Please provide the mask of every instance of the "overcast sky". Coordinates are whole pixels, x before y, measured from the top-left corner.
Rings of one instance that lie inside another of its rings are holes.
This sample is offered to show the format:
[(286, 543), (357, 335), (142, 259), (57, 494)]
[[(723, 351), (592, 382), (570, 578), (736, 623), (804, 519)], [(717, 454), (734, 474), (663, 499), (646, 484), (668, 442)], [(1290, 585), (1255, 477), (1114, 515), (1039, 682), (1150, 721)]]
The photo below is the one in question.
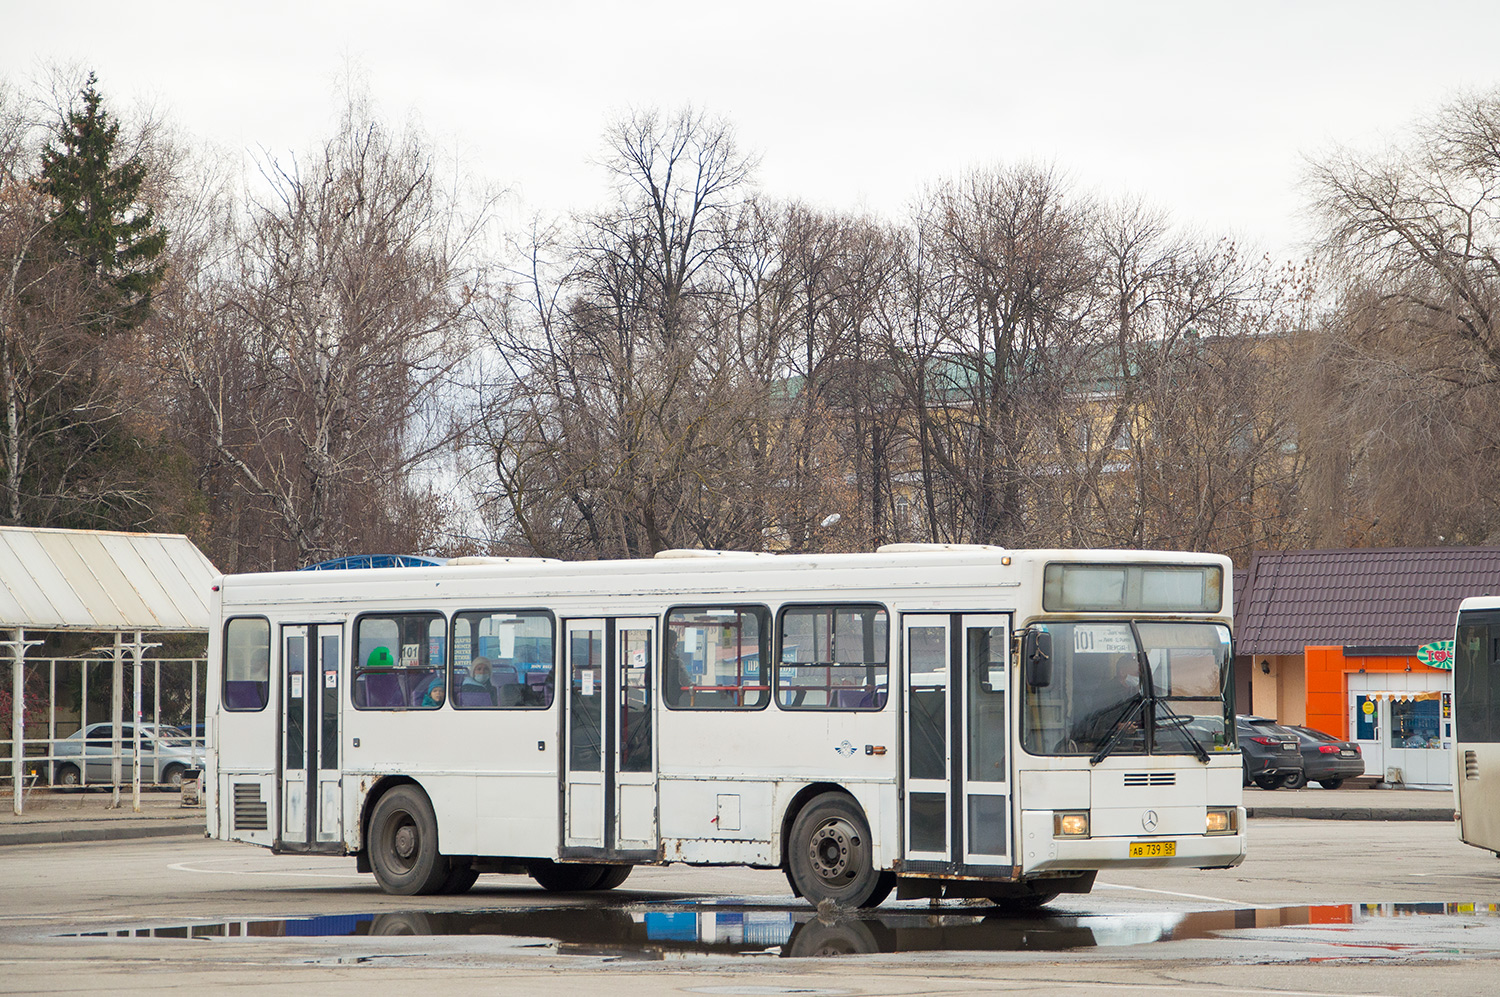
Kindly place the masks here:
[(337, 112), (337, 82), (351, 65), (366, 78), (380, 114), (397, 123), (414, 116), (431, 139), (481, 177), (515, 191), (522, 206), (550, 215), (600, 204), (605, 182), (595, 165), (605, 125), (632, 107), (692, 105), (730, 119), (744, 148), (761, 156), (760, 187), (773, 196), (897, 218), (925, 184), (980, 166), (1036, 161), (1054, 164), (1082, 188), (1113, 195), (1139, 195), (1167, 210), (1178, 223), (1210, 235), (1233, 234), (1278, 256), (1290, 256), (1306, 230), (1295, 185), (1304, 160), (1339, 144), (1376, 151), (1462, 88), (1500, 88), (1500, 4), (1493, 0), (1259, 0), (1248, 2), (855, 2), (666, 3), (662, 2), (338, 2), (267, 0), (246, 4), (0, 0), (0, 75), (23, 85), (54, 63), (95, 70), (107, 100), (120, 110), (152, 102), (189, 134), (239, 152), (307, 150), (330, 133)]

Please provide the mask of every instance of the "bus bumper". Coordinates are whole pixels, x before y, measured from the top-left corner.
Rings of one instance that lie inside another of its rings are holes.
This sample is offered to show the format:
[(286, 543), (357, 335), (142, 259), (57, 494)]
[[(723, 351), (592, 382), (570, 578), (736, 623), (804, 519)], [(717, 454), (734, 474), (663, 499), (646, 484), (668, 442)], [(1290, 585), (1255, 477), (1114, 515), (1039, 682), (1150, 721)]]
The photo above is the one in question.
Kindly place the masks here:
[(1160, 826), (1151, 832), (1119, 833), (1119, 828), (1109, 826), (1107, 834), (1076, 838), (1061, 838), (1054, 835), (1054, 811), (1023, 811), (1020, 856), (1023, 875), (1052, 871), (1077, 870), (1175, 868), (1227, 868), (1239, 865), (1246, 856), (1245, 808), (1237, 807), (1236, 833), (1206, 834), (1189, 826), (1203, 827), (1204, 808), (1188, 808), (1197, 819), (1185, 827), (1184, 814), (1163, 814)]

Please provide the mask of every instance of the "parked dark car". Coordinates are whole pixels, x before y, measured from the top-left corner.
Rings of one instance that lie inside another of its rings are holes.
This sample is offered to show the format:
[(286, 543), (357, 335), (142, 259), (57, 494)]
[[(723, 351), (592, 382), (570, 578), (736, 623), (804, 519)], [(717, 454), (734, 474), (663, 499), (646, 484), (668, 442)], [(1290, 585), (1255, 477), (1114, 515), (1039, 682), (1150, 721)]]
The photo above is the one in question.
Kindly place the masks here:
[(1356, 778), (1364, 775), (1364, 762), (1359, 746), (1324, 732), (1301, 726), (1285, 725), (1297, 736), (1304, 763), (1303, 773), (1295, 776), (1289, 775), (1283, 779), (1282, 785), (1287, 788), (1299, 788), (1309, 782), (1318, 782), (1324, 789), (1338, 789), (1347, 778)]
[(1236, 736), (1243, 758), (1245, 786), (1253, 783), (1260, 788), (1270, 790), (1291, 784), (1299, 786), (1305, 783), (1304, 763), (1297, 734), (1268, 718), (1240, 714), (1236, 719)]

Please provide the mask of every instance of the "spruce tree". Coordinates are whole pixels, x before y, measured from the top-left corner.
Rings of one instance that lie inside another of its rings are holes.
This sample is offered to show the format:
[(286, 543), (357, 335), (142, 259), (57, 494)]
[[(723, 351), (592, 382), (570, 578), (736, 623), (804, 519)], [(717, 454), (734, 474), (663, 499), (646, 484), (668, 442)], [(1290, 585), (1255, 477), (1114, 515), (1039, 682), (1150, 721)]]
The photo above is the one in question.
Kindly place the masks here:
[(167, 231), (156, 224), (152, 210), (138, 199), (147, 172), (138, 155), (116, 165), (119, 125), (103, 108), (95, 74), (90, 74), (80, 94), (81, 106), (69, 110), (43, 152), (37, 188), (54, 200), (50, 221), (53, 245), (79, 263), (92, 284), (95, 306), (87, 325), (99, 334), (131, 329), (142, 323), (150, 311), (152, 293), (164, 277), (165, 264), (160, 258), (166, 246)]

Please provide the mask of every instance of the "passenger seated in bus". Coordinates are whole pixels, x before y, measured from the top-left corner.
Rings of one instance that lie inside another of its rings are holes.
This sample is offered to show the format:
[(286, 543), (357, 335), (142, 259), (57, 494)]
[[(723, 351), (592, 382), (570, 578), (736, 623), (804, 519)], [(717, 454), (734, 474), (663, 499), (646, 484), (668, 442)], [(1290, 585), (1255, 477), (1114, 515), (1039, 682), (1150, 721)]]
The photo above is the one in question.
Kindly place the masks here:
[(429, 682), (421, 697), (420, 705), (424, 707), (441, 707), (446, 697), (446, 691), (443, 677), (440, 673)]
[(495, 706), (498, 701), (496, 688), (492, 681), (492, 665), (488, 658), (481, 656), (472, 659), (468, 674), (457, 690), (455, 705), (467, 707), (472, 706)]

